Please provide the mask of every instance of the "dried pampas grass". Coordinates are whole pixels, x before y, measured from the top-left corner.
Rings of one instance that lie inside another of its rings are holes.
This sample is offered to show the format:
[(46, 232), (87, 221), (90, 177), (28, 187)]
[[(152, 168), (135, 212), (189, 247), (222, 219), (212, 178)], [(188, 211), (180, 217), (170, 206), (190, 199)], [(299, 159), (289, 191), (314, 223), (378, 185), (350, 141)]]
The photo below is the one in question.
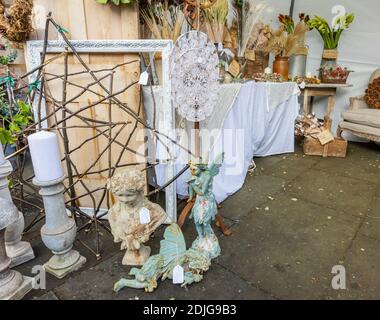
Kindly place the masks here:
[(182, 11), (179, 6), (169, 5), (167, 0), (163, 4), (161, 3), (149, 5), (146, 9), (141, 10), (141, 15), (149, 29), (152, 33), (154, 38), (159, 39), (170, 39), (176, 41), (181, 34), (182, 29), (185, 19), (184, 15)]
[(226, 0), (218, 0), (210, 7), (204, 10), (205, 24), (207, 33), (209, 38), (215, 43), (222, 43), (224, 36), (224, 30), (227, 19), (227, 17), (229, 14), (230, 5), (230, 1)]
[(245, 0), (243, 3), (242, 29), (241, 42), (239, 46), (238, 53), (239, 57), (243, 57), (255, 26), (260, 20), (264, 11), (268, 6), (266, 3), (255, 4), (255, 0)]
[(266, 52), (272, 52), (276, 56), (289, 57), (297, 52), (297, 50), (304, 47), (304, 43), (305, 33), (310, 29), (303, 23), (301, 22), (297, 24), (293, 34), (288, 34), (283, 26), (276, 30), (272, 32), (272, 36), (269, 41), (265, 49)]

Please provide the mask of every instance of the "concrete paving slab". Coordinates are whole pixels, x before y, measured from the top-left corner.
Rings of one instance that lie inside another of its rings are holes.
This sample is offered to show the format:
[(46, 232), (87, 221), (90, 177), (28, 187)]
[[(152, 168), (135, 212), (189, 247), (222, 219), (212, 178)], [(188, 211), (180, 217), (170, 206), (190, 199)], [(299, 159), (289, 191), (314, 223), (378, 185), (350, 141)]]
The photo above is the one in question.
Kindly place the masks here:
[(260, 286), (277, 297), (284, 299), (323, 299), (331, 281), (330, 276), (331, 268), (341, 260), (360, 224), (353, 219), (338, 219), (332, 210), (302, 200), (292, 201), (288, 195), (280, 195), (268, 205), (268, 211), (255, 211), (243, 218), (241, 222), (233, 228), (233, 235), (221, 241), (222, 252), (226, 253), (219, 258), (217, 262), (249, 282)]

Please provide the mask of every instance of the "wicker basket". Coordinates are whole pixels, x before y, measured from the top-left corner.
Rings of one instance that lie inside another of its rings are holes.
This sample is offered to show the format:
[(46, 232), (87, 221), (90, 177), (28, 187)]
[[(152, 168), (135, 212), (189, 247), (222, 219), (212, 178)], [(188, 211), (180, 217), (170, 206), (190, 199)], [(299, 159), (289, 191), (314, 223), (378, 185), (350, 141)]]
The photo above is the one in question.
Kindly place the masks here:
[(332, 67), (330, 68), (321, 68), (321, 79), (322, 83), (339, 84), (346, 84), (348, 76), (352, 71), (338, 67)]
[(264, 73), (265, 68), (267, 68), (269, 64), (269, 54), (262, 51), (255, 51), (255, 60), (246, 60), (246, 65), (244, 75), (245, 78), (252, 78), (253, 74), (258, 73)]

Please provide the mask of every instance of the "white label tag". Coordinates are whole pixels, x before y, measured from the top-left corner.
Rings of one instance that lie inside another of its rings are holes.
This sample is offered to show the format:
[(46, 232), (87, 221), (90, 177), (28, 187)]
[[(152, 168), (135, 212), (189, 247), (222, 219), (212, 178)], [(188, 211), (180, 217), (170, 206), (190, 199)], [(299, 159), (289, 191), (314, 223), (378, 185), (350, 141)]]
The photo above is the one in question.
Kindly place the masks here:
[(142, 224), (146, 224), (150, 223), (151, 220), (150, 215), (150, 211), (146, 208), (144, 207), (140, 209), (139, 214), (140, 223)]
[(173, 284), (182, 284), (184, 281), (184, 269), (179, 265), (177, 265), (173, 270)]
[(139, 84), (142, 85), (147, 85), (149, 77), (149, 75), (147, 71), (144, 71), (144, 72), (140, 74)]
[(222, 43), (218, 43), (218, 51), (222, 51), (223, 49), (223, 44)]

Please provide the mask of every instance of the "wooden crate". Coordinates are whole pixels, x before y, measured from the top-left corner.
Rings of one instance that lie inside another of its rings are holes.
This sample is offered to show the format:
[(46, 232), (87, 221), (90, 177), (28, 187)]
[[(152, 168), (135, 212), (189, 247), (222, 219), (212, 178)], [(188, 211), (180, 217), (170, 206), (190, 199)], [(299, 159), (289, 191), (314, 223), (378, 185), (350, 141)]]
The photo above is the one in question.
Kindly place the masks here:
[(346, 157), (347, 147), (348, 144), (346, 140), (336, 138), (331, 142), (323, 146), (320, 144), (319, 140), (309, 137), (304, 138), (303, 150), (306, 155), (310, 155), (328, 157)]

